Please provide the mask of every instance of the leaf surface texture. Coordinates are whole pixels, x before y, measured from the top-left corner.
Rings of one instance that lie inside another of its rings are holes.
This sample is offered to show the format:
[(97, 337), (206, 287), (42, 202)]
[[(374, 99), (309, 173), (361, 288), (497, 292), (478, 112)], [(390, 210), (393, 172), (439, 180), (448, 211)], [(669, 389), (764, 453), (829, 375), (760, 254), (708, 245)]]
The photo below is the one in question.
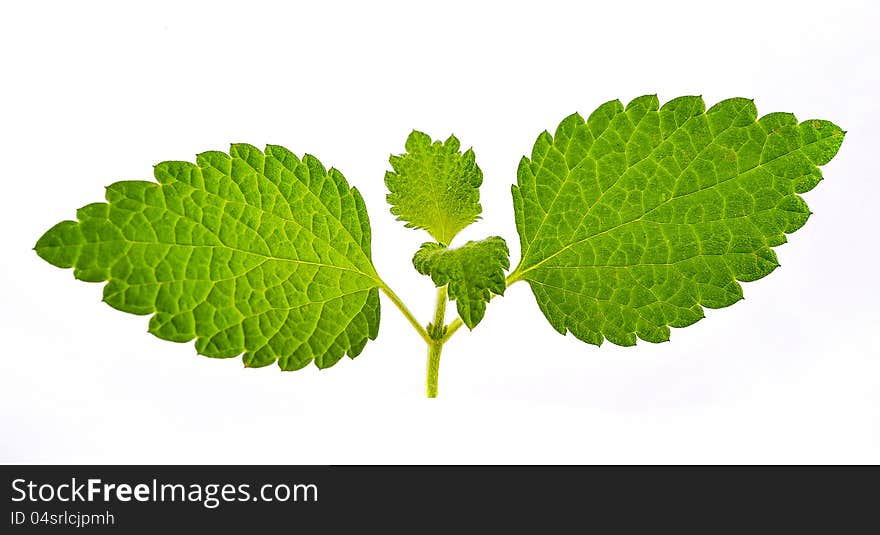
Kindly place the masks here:
[(602, 105), (585, 120), (577, 113), (564, 119), (553, 135), (541, 133), (529, 158), (522, 158), (512, 192), (522, 258), (512, 277), (528, 282), (544, 315), (555, 329), (597, 345), (605, 339), (620, 345), (634, 345), (637, 338), (653, 342), (667, 341), (671, 327), (685, 327), (703, 318), (703, 307), (723, 308), (743, 298), (739, 281), (754, 281), (767, 275), (779, 265), (773, 249), (806, 222), (811, 212), (799, 194), (812, 190), (823, 177), (818, 167), (830, 161), (841, 145), (845, 132), (826, 120), (809, 120), (799, 123), (790, 113), (772, 113), (759, 119), (753, 101), (740, 98), (724, 100), (707, 111), (701, 97), (679, 97), (661, 106), (655, 94), (635, 99), (625, 107), (617, 100)]
[(482, 172), (475, 162), (474, 152), (470, 149), (460, 153), (460, 141), (453, 135), (443, 142), (433, 142), (429, 136), (421, 132), (413, 131), (405, 142), (406, 153), (389, 157), (393, 170), (386, 172), (385, 182), (389, 192), (386, 199), (391, 206), (391, 213), (408, 228), (424, 229), (438, 242), (448, 246), (459, 231), (478, 219), (481, 212), (479, 200), (479, 190), (483, 177)]
[(87, 205), (77, 212), (78, 220), (61, 222), (41, 236), (35, 248), (40, 257), (59, 267), (73, 267), (75, 278), (92, 282), (107, 281), (102, 297), (111, 307), (134, 314), (151, 315), (148, 331), (163, 339), (178, 342), (194, 340), (197, 353), (222, 359), (242, 355), (246, 366), (259, 367), (275, 362), (284, 370), (300, 369), (313, 361), (322, 368), (334, 365), (345, 353), (354, 358), (377, 333), (380, 313), (378, 291), (381, 284), (371, 260), (369, 219), (361, 196), (336, 169), (328, 170), (310, 154), (301, 159), (283, 147), (269, 145), (264, 152), (247, 144), (235, 144), (227, 153), (213, 151), (199, 154), (195, 162), (167, 161), (154, 166), (155, 181), (122, 181), (107, 187), (106, 202)]
[(424, 243), (414, 256), (413, 263), (417, 271), (431, 277), (436, 286), (448, 285), (447, 294), (450, 299), (455, 300), (458, 313), (465, 325), (472, 329), (479, 323), (485, 314), (486, 304), (493, 294), (503, 295), (505, 287), (505, 272), (509, 267), (509, 252), (505, 242), (501, 237), (494, 236), (478, 241), (470, 241), (460, 248), (448, 249), (437, 243)]

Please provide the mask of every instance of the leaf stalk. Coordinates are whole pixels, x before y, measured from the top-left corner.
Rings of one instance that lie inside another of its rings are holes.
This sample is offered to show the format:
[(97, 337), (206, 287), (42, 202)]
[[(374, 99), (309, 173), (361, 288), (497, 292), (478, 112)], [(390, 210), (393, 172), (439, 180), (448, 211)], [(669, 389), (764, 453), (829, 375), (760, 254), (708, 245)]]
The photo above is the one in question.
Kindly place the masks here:
[(408, 308), (392, 289), (388, 285), (383, 282), (380, 287), (383, 292), (401, 312), (426, 343), (430, 344), (432, 340), (426, 331)]

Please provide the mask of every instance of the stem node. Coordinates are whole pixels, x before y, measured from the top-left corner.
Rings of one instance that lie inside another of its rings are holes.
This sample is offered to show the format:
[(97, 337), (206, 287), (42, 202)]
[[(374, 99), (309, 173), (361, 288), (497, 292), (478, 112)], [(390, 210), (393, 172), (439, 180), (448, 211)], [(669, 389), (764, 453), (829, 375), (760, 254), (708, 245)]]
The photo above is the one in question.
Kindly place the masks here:
[(447, 299), (447, 290), (446, 286), (438, 287), (437, 300), (433, 321), (428, 324), (426, 331), (431, 340), (428, 343), (428, 355), (426, 385), (426, 393), (428, 398), (436, 398), (438, 394), (439, 366), (442, 348), (447, 336), (447, 327), (445, 324), (445, 314)]

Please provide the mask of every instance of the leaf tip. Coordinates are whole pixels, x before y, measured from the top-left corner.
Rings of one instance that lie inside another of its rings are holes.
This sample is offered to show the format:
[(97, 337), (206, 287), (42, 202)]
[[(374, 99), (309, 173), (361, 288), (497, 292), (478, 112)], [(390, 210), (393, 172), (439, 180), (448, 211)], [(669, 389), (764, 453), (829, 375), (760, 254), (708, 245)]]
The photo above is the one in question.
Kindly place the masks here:
[(422, 147), (428, 147), (431, 143), (431, 138), (425, 133), (414, 128), (407, 137), (405, 144), (406, 151), (413, 152)]

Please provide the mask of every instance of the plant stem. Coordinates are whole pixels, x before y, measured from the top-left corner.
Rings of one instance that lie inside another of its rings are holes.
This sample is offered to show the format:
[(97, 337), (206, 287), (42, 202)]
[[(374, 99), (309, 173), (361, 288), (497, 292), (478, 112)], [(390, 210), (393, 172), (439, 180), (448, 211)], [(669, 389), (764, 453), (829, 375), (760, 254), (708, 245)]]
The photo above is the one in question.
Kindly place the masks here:
[[(428, 398), (435, 398), (438, 394), (439, 366), (443, 346), (449, 339), (464, 323), (461, 319), (457, 318), (447, 326), (445, 322), (445, 314), (447, 302), (447, 286), (438, 288), (436, 305), (433, 322), (428, 324), (427, 328), (423, 327), (392, 289), (383, 282), (380, 288), (402, 313), (420, 336), (424, 339), (428, 347), (428, 352), (426, 378), (426, 393)], [(517, 269), (506, 278), (506, 287), (510, 286), (521, 279)]]
[(426, 381), (426, 394), (428, 398), (436, 398), (438, 394), (438, 389), (439, 369), (440, 359), (443, 343), (438, 340), (429, 344), (428, 349), (427, 374)]
[(426, 394), (428, 398), (436, 398), (438, 394), (439, 366), (442, 349), (445, 339), (446, 330), (445, 321), (445, 314), (447, 299), (447, 290), (446, 286), (438, 287), (437, 299), (433, 321), (428, 327), (428, 333), (431, 339), (428, 343), (428, 353), (426, 379)]
[(402, 313), (421, 337), (430, 345), (432, 341), (427, 332), (392, 289), (383, 283), (380, 287), (381, 289), (386, 295), (397, 307)]
[(438, 334), (437, 338), (441, 338), (444, 334), (440, 331), (444, 331), (445, 323), (445, 315), (447, 300), (447, 288), (445, 285), (439, 288), (438, 287), (436, 304), (434, 316), (432, 324), (435, 330)]
[(444, 343), (463, 325), (463, 321), (459, 318), (456, 318), (448, 327), (444, 336), (442, 340)]

